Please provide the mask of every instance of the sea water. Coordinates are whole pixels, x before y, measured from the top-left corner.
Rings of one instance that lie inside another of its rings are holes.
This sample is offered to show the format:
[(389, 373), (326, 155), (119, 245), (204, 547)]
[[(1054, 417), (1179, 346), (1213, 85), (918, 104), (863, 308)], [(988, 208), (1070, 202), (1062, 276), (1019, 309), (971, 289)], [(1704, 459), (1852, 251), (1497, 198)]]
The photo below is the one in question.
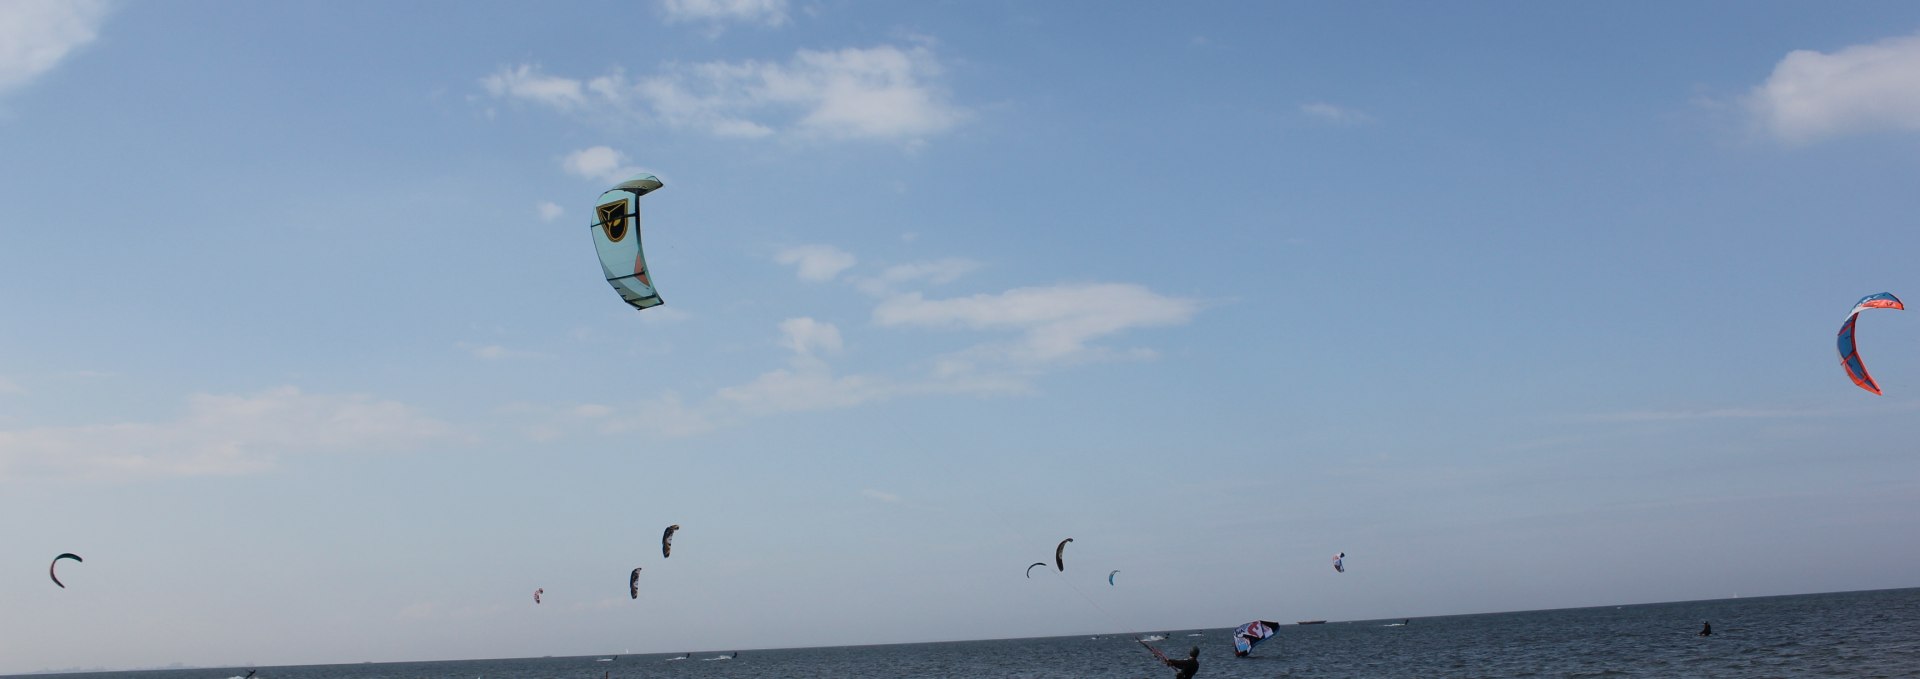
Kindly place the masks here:
[[(1341, 621), (1305, 626), (1287, 624), (1248, 659), (1231, 657), (1231, 629), (1154, 630), (1169, 637), (1154, 644), (1170, 655), (1184, 655), (1190, 646), (1199, 646), (1203, 677), (1920, 677), (1920, 588), (1420, 618), (1393, 627), (1399, 620)], [(1112, 635), (792, 649), (744, 650), (737, 658), (721, 660), (721, 652), (694, 653), (691, 659), (674, 660), (682, 654), (577, 657), (271, 667), (258, 667), (257, 679), (576, 678), (1031, 677), (1172, 677), (1125, 633)], [(246, 675), (245, 668), (68, 674), (63, 679), (224, 679)], [(1712, 637), (1696, 636), (1702, 622), (1712, 622)]]

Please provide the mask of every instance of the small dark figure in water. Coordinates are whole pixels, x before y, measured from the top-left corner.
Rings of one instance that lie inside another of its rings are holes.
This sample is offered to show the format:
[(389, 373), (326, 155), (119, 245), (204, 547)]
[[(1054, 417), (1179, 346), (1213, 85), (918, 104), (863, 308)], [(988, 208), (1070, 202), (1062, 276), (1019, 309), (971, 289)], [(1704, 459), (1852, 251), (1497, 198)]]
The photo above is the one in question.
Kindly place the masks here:
[(1698, 633), (1698, 635), (1703, 637), (1712, 635), (1711, 627), (1709, 622), (1703, 622), (1703, 628)]
[(1402, 625), (1404, 626), (1408, 624), (1409, 620), (1407, 619), (1403, 619)]
[(1192, 679), (1198, 671), (1199, 665), (1198, 660), (1199, 650), (1198, 646), (1192, 646), (1188, 658), (1182, 659), (1162, 659), (1163, 663), (1176, 670), (1176, 679)]
[(249, 670), (245, 678), (243, 679), (252, 679), (257, 671), (258, 670)]

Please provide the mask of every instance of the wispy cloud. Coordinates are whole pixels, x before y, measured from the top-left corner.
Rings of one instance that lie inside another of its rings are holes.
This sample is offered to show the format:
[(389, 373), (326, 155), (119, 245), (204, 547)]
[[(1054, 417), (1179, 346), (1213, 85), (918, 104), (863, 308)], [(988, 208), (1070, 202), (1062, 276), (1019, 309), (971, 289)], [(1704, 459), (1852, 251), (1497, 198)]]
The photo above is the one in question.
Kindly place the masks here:
[(1375, 119), (1365, 112), (1324, 102), (1315, 102), (1301, 105), (1299, 109), (1304, 114), (1323, 121), (1338, 124), (1357, 124), (1370, 122)]
[(1026, 363), (1067, 361), (1114, 356), (1109, 352), (1088, 345), (1094, 340), (1133, 328), (1185, 324), (1200, 310), (1198, 301), (1162, 295), (1135, 284), (1097, 283), (1021, 288), (999, 293), (938, 300), (927, 299), (917, 292), (888, 297), (874, 309), (873, 319), (877, 325), (1017, 331), (1023, 335), (1018, 342), (1000, 347), (981, 347), (1006, 358)]
[(799, 355), (810, 356), (823, 352), (827, 353), (838, 352), (842, 347), (842, 339), (837, 327), (830, 323), (826, 323), (805, 317), (788, 319), (779, 324), (785, 338), (783, 344)]
[(169, 477), (246, 474), (263, 471), (282, 456), (405, 449), (450, 436), (451, 428), (404, 404), (363, 395), (307, 394), (294, 387), (282, 387), (251, 395), (196, 395), (189, 398), (187, 415), (177, 420), (162, 422), (135, 422), (65, 427), (47, 427), (0, 431), (0, 479), (34, 476), (111, 477)]
[(628, 118), (725, 137), (748, 138), (782, 135), (799, 138), (884, 140), (918, 142), (954, 127), (967, 118), (967, 112), (952, 104), (942, 81), (943, 67), (927, 40), (905, 46), (891, 45), (833, 50), (800, 50), (784, 62), (763, 61), (667, 63), (654, 73), (631, 78), (621, 70), (586, 80), (543, 75), (533, 65), (510, 66), (481, 80), (488, 93), (499, 98), (527, 101), (563, 111), (611, 111)]
[(582, 83), (576, 80), (542, 74), (537, 66), (528, 63), (517, 66), (505, 68), (482, 79), (482, 86), (494, 97), (525, 100), (564, 110), (571, 110), (582, 106), (588, 101)]
[(536, 209), (541, 220), (545, 222), (551, 222), (557, 219), (564, 214), (564, 209), (558, 204), (551, 202), (543, 201), (538, 204)]
[(794, 367), (774, 370), (763, 374), (747, 384), (719, 389), (717, 400), (734, 407), (744, 414), (755, 415), (841, 409), (892, 397), (901, 393), (898, 387), (881, 378), (863, 375), (838, 376), (822, 361), (803, 361)]
[(804, 281), (821, 282), (832, 280), (857, 263), (856, 256), (831, 246), (823, 245), (802, 245), (785, 249), (776, 254), (774, 259), (777, 263), (795, 266), (798, 277)]
[[(941, 394), (1016, 394), (1032, 392), (1031, 380), (1049, 370), (1091, 360), (1152, 357), (1151, 349), (1102, 346), (1098, 342), (1132, 329), (1188, 323), (1199, 310), (1199, 301), (1159, 294), (1135, 284), (1093, 283), (1022, 288), (950, 299), (926, 299), (921, 292), (886, 292), (875, 302), (874, 325), (883, 329), (923, 329), (1016, 335), (1013, 341), (988, 339), (965, 350), (909, 362), (914, 368), (849, 373), (833, 365), (847, 349), (840, 326), (807, 316), (779, 321), (776, 343), (785, 349), (785, 363), (745, 382), (715, 389), (708, 397), (685, 400), (673, 393), (647, 402), (618, 405), (589, 404), (559, 407), (520, 406), (543, 421), (527, 430), (538, 438), (555, 438), (583, 428), (609, 433), (639, 430), (662, 436), (688, 436), (778, 414), (846, 409), (895, 399)], [(949, 282), (980, 266), (972, 260), (948, 258), (891, 266), (872, 277), (841, 276), (858, 263), (856, 257), (831, 245), (810, 245), (784, 250), (775, 261), (795, 267), (804, 280), (841, 281), (868, 293), (878, 286)]]
[(1920, 34), (1846, 47), (1830, 54), (1808, 50), (1794, 50), (1777, 63), (1770, 77), (1750, 94), (1746, 103), (1762, 129), (1775, 138), (1790, 143), (1803, 143), (1853, 133), (1889, 130), (1920, 130)]
[(678, 393), (668, 392), (658, 396), (634, 402), (611, 404), (591, 403), (566, 406), (550, 406), (521, 403), (502, 408), (501, 416), (519, 418), (532, 423), (524, 426), (523, 432), (534, 440), (550, 440), (562, 438), (578, 431), (590, 431), (602, 434), (621, 434), (643, 431), (651, 435), (672, 438), (692, 436), (713, 431), (719, 426), (706, 407), (688, 406)]
[(8, 0), (0, 3), (0, 94), (22, 87), (54, 68), (74, 51), (93, 41), (109, 10), (107, 3), (94, 0)]
[(630, 164), (624, 153), (607, 146), (596, 146), (571, 152), (562, 161), (562, 168), (570, 174), (604, 183), (616, 183), (634, 174), (644, 172), (642, 168)]
[(950, 283), (979, 268), (981, 263), (963, 258), (945, 258), (936, 260), (906, 263), (887, 267), (879, 276), (859, 279), (855, 284), (858, 289), (871, 295), (884, 295), (905, 284), (919, 282), (938, 284)]
[(662, 7), (669, 22), (733, 22), (763, 25), (773, 27), (784, 25), (788, 19), (788, 2), (784, 0), (663, 0)]
[(497, 344), (475, 344), (463, 342), (455, 345), (475, 358), (483, 360), (494, 361), (522, 358), (536, 358), (542, 355), (536, 352), (511, 349)]

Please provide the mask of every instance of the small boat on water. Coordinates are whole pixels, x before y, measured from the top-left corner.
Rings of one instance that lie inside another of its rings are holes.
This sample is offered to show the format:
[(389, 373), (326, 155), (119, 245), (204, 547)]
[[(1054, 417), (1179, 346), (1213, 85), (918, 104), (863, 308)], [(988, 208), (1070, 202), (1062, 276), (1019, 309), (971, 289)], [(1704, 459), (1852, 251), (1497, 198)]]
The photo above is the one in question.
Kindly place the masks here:
[(1305, 625), (1324, 624), (1327, 622), (1324, 620), (1310, 620), (1306, 621), (1297, 621), (1296, 624), (1301, 625)]

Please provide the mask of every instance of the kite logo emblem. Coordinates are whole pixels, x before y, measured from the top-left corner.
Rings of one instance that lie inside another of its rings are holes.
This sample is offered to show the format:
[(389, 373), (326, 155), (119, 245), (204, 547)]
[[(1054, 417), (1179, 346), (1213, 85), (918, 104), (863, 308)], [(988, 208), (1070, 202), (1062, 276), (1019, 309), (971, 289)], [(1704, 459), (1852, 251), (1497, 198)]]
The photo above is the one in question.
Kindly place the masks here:
[(621, 242), (627, 233), (628, 202), (623, 199), (598, 206), (597, 213), (599, 224), (607, 238), (611, 242)]

